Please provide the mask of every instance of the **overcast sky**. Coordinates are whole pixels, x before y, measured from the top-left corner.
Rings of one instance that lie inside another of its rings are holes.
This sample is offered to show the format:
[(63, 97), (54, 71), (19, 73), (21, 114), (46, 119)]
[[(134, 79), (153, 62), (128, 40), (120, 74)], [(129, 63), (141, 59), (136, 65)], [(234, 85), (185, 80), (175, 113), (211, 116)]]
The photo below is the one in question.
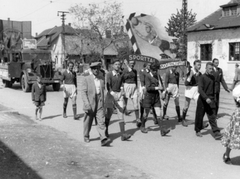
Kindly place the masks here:
[[(1, 0), (0, 19), (8, 20), (6, 19), (9, 18), (12, 20), (23, 21), (32, 21), (32, 35), (35, 35), (36, 32), (39, 33), (48, 28), (54, 27), (55, 25), (60, 26), (61, 24), (60, 16), (56, 16), (58, 11), (68, 11), (69, 7), (73, 6), (73, 5), (78, 3), (87, 4), (92, 2), (96, 3), (103, 4), (104, 0)], [(128, 17), (130, 13), (135, 12), (139, 13), (143, 13), (155, 16), (160, 19), (161, 23), (165, 26), (171, 14), (176, 13), (176, 9), (180, 9), (182, 5), (182, 0), (116, 0), (118, 2), (122, 2), (122, 9), (125, 17)], [(200, 20), (219, 8), (219, 6), (227, 3), (231, 0), (188, 0), (188, 10), (192, 9), (193, 12), (197, 13), (197, 20)], [(66, 17), (66, 23), (71, 23), (74, 19), (68, 14)], [(115, 0), (113, 0), (105, 0), (111, 2)]]

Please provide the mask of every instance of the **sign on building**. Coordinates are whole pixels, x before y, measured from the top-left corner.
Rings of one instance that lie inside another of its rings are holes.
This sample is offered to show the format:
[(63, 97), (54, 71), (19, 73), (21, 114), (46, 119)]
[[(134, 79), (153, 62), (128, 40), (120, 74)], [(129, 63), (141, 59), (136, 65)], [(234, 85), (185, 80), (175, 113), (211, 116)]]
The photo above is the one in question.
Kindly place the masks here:
[(23, 49), (37, 49), (37, 43), (36, 39), (23, 39)]

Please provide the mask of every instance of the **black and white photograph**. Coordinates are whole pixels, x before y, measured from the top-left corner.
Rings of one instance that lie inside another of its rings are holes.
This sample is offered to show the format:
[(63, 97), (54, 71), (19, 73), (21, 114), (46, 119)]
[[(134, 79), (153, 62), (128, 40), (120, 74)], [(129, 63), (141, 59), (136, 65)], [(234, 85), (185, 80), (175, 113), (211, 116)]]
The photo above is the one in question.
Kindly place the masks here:
[(239, 179), (240, 173), (240, 8), (240, 0), (1, 0), (0, 11), (0, 179), (176, 179)]

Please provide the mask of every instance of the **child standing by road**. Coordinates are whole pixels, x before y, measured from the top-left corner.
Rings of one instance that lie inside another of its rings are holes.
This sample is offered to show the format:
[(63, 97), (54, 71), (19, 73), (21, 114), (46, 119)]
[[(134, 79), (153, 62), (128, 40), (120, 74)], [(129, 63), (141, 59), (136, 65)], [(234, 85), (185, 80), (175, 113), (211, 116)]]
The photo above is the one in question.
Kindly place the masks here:
[[(35, 119), (38, 120), (42, 120), (42, 108), (45, 104), (46, 98), (46, 88), (44, 84), (42, 84), (41, 80), (41, 76), (39, 75), (37, 75), (37, 79), (36, 83), (33, 84), (32, 89), (32, 100), (33, 102), (36, 106), (35, 115)], [(38, 116), (38, 111), (39, 113), (39, 119)]]

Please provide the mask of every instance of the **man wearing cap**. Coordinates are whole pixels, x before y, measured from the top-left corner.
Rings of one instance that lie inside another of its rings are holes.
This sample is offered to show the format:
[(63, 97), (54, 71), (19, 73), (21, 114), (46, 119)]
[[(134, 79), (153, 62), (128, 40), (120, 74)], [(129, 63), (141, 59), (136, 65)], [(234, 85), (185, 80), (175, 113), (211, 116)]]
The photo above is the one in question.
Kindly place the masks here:
[(217, 140), (221, 139), (222, 135), (221, 136), (220, 130), (217, 125), (216, 116), (216, 111), (215, 113), (216, 108), (215, 93), (214, 94), (215, 88), (215, 78), (213, 74), (213, 64), (209, 61), (206, 65), (206, 72), (202, 75), (199, 77), (198, 84), (199, 97), (198, 98), (196, 111), (195, 122), (195, 128), (196, 136), (198, 137), (202, 137), (201, 131), (203, 128), (203, 119), (206, 112), (210, 125), (214, 134), (214, 138)]
[(63, 72), (61, 77), (63, 92), (64, 99), (63, 108), (63, 117), (66, 118), (67, 118), (66, 109), (67, 111), (67, 106), (69, 98), (72, 100), (72, 105), (74, 117), (75, 121), (76, 120), (81, 116), (77, 115), (77, 106), (76, 102), (77, 96), (77, 78), (76, 74), (73, 70), (74, 65), (73, 62), (69, 62), (68, 65), (68, 69)]
[(185, 81), (185, 87), (186, 85), (185, 92), (185, 107), (183, 108), (182, 117), (182, 125), (186, 127), (188, 126), (186, 120), (185, 120), (189, 106), (192, 98), (196, 103), (199, 96), (198, 89), (198, 85), (199, 77), (202, 75), (200, 71), (201, 67), (201, 61), (199, 60), (195, 60), (193, 64), (194, 64), (194, 68), (192, 71), (192, 66), (188, 65), (188, 70)]
[(84, 122), (84, 141), (88, 143), (89, 142), (90, 142), (89, 135), (91, 128), (94, 117), (97, 121), (97, 129), (99, 133), (101, 141), (101, 145), (104, 146), (108, 145), (110, 142), (110, 140), (106, 135), (105, 117), (104, 112), (104, 81), (99, 75), (101, 64), (100, 62), (94, 62), (90, 64), (91, 73), (90, 74), (83, 77), (81, 87), (81, 92), (83, 104), (83, 110), (85, 111)]
[(140, 129), (142, 133), (147, 133), (148, 131), (145, 126), (145, 124), (147, 120), (147, 118), (152, 107), (153, 108), (154, 108), (156, 112), (157, 118), (161, 136), (164, 136), (170, 132), (170, 130), (165, 129), (163, 125), (162, 124), (163, 122), (161, 112), (161, 107), (160, 92), (162, 89), (162, 87), (160, 86), (158, 74), (159, 64), (157, 63), (152, 63), (150, 67), (150, 71), (149, 75), (146, 75), (145, 78), (146, 78), (145, 83), (146, 91), (145, 96), (143, 100), (143, 104), (142, 104), (145, 110), (143, 118), (141, 119), (142, 121)]
[(181, 122), (180, 108), (179, 101), (179, 74), (176, 70), (176, 66), (174, 66), (166, 72), (164, 83), (165, 83), (165, 88), (164, 95), (162, 95), (167, 97), (164, 99), (163, 112), (163, 118), (166, 119), (167, 119), (166, 115), (168, 104), (171, 96), (174, 99), (175, 107), (177, 113), (178, 121), (179, 122)]
[(223, 88), (229, 93), (230, 91), (225, 81), (223, 76), (223, 72), (221, 68), (217, 67), (219, 66), (219, 60), (216, 58), (214, 58), (212, 62), (214, 66), (213, 70), (214, 70), (213, 74), (215, 78), (215, 88), (216, 104), (216, 117), (218, 114), (219, 106), (220, 90), (221, 85), (219, 84), (222, 84)]
[(108, 92), (106, 98), (105, 109), (106, 107), (106, 116), (105, 121), (107, 129), (106, 132), (107, 137), (108, 135), (108, 128), (110, 121), (112, 115), (114, 110), (114, 108), (115, 106), (117, 110), (117, 114), (120, 120), (119, 123), (119, 125), (121, 133), (121, 140), (124, 141), (128, 140), (131, 136), (130, 134), (125, 133), (125, 126), (124, 115), (125, 109), (124, 96), (123, 83), (122, 74), (120, 73), (120, 69), (121, 65), (119, 60), (117, 59), (115, 59), (112, 64), (113, 70), (107, 74), (107, 88)]

